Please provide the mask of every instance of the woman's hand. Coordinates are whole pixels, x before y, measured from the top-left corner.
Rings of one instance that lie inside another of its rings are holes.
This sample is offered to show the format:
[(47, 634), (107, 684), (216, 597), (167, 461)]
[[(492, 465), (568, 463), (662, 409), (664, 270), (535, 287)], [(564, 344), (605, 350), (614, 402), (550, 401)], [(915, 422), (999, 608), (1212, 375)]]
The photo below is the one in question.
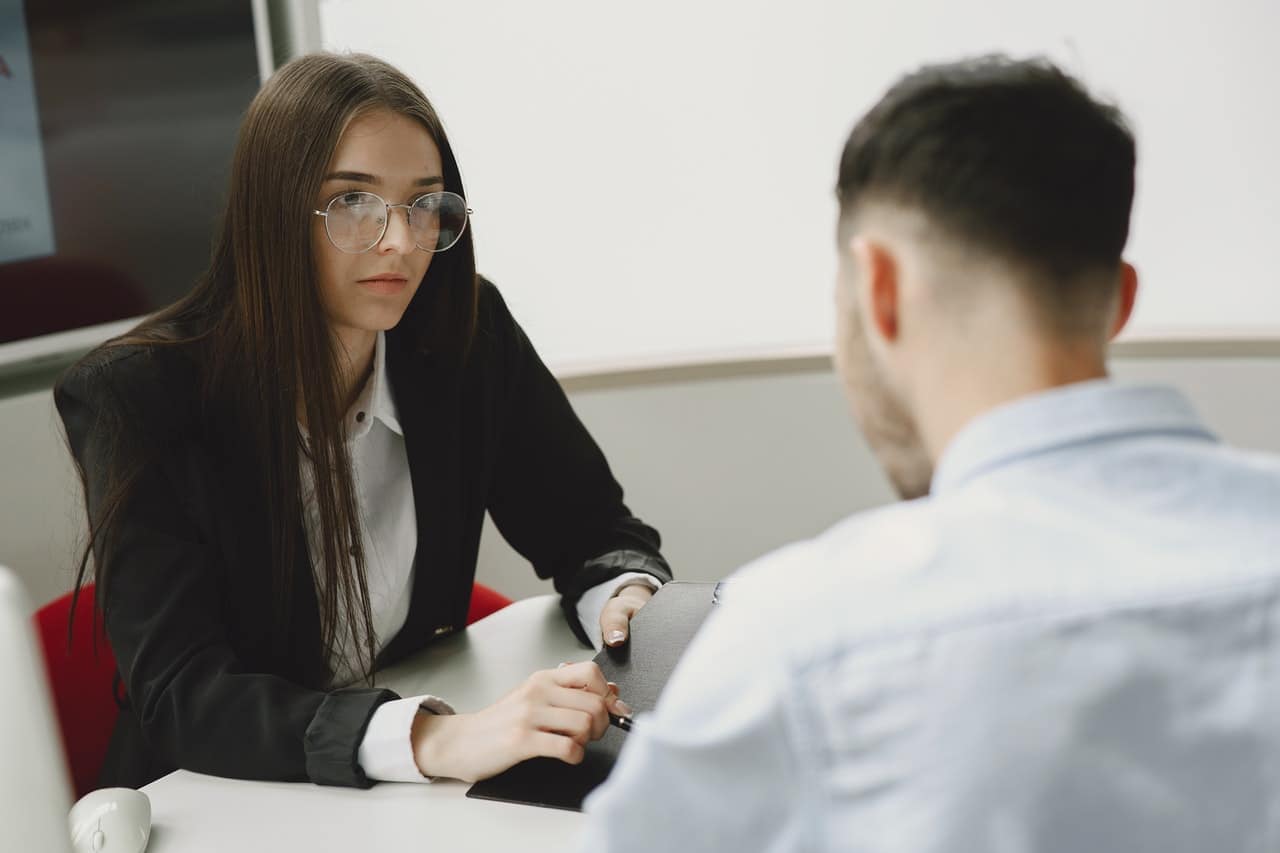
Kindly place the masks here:
[(648, 586), (638, 584), (626, 585), (613, 597), (608, 600), (601, 612), (600, 619), (601, 636), (606, 645), (617, 646), (626, 642), (629, 634), (629, 624), (635, 613), (651, 599), (654, 593)]
[(608, 683), (596, 663), (588, 661), (537, 672), (493, 705), (476, 713), (453, 715), (417, 714), (410, 734), (415, 763), (424, 775), (456, 778), (471, 781), (488, 778), (530, 757), (547, 756), (575, 765), (584, 759), (586, 744), (601, 737), (609, 726), (608, 713), (629, 714), (631, 710), (617, 698), (616, 686)]

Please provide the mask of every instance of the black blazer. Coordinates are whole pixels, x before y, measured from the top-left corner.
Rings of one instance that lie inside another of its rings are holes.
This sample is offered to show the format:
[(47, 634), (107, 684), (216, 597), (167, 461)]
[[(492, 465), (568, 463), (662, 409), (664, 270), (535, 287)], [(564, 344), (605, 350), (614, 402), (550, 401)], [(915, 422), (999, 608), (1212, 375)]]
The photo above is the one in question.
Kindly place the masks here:
[[(138, 787), (176, 768), (231, 777), (369, 786), (356, 758), (359, 744), (374, 709), (396, 694), (369, 688), (330, 689), (311, 568), (301, 523), (297, 529), (299, 558), (284, 611), (271, 606), (268, 538), (256, 476), (235, 438), (198, 399), (202, 365), (185, 347), (117, 347), (98, 351), (65, 374), (54, 395), (73, 453), (88, 477), (88, 509), (95, 514), (101, 502), (112, 430), (127, 430), (142, 471), (112, 547), (113, 573), (105, 590), (108, 635), (127, 694), (100, 782)], [(406, 441), (418, 528), (412, 597), (406, 622), (375, 662), (382, 667), (464, 627), (486, 509), (506, 539), (560, 592), (569, 623), (584, 641), (573, 607), (585, 589), (626, 571), (640, 571), (670, 580), (657, 532), (630, 515), (604, 457), (492, 285), (482, 282), (475, 347), (463, 366), (415, 351), (396, 329), (387, 334), (387, 373)]]

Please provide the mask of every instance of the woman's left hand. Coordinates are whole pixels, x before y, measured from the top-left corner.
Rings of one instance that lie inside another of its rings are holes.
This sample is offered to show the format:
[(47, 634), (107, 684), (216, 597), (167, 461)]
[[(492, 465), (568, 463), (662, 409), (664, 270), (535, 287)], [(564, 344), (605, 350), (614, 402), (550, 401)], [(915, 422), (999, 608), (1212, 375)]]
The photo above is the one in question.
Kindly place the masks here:
[(635, 613), (652, 598), (653, 592), (649, 587), (638, 584), (625, 586), (613, 597), (608, 600), (601, 612), (600, 619), (601, 635), (606, 645), (616, 647), (626, 642), (629, 635), (629, 624)]

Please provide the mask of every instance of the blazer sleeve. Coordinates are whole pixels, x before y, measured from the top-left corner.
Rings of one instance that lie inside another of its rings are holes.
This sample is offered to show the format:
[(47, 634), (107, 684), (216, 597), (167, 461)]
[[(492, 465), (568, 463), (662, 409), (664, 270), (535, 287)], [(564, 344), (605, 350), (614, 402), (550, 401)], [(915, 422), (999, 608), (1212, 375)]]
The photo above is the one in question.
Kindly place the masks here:
[(130, 466), (137, 472), (130, 495), (120, 511), (116, 535), (94, 557), (108, 560), (109, 573), (99, 599), (106, 607), (105, 627), (130, 703), (138, 717), (148, 747), (166, 765), (227, 777), (367, 787), (372, 784), (358, 766), (358, 747), (375, 707), (398, 696), (378, 689), (313, 690), (276, 675), (245, 670), (228, 640), (226, 574), (201, 518), (199, 457), (190, 451), (191, 438), (174, 429), (164, 393), (145, 388), (155, 371), (136, 369), (152, 359), (143, 353), (124, 356), (106, 369), (73, 368), (54, 393), (73, 455), (86, 477), (89, 518), (97, 518), (110, 465)]
[(576, 602), (587, 589), (626, 572), (645, 572), (664, 582), (673, 579), (670, 568), (660, 552), (659, 532), (631, 514), (603, 453), (574, 412), (558, 382), (543, 363), (495, 288), (485, 281), (481, 293), (478, 334), (482, 342), (493, 348), (498, 376), (499, 449), (487, 509), (504, 538), (531, 563), (540, 577), (553, 579), (569, 625), (584, 643), (590, 644), (576, 616)]

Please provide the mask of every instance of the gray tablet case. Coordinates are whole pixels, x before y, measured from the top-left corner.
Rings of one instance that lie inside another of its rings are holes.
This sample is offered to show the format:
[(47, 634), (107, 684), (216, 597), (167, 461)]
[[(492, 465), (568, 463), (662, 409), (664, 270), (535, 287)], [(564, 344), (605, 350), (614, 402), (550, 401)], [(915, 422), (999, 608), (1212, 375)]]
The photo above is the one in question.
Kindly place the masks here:
[[(637, 713), (652, 710), (675, 665), (711, 609), (718, 584), (675, 581), (664, 585), (632, 620), (630, 641), (618, 650), (606, 646), (595, 658), (608, 680), (618, 684), (620, 697)], [(494, 777), (473, 784), (466, 796), (580, 811), (586, 796), (608, 776), (628, 734), (612, 725), (602, 739), (588, 745), (583, 763), (573, 766), (548, 757), (527, 760)]]

